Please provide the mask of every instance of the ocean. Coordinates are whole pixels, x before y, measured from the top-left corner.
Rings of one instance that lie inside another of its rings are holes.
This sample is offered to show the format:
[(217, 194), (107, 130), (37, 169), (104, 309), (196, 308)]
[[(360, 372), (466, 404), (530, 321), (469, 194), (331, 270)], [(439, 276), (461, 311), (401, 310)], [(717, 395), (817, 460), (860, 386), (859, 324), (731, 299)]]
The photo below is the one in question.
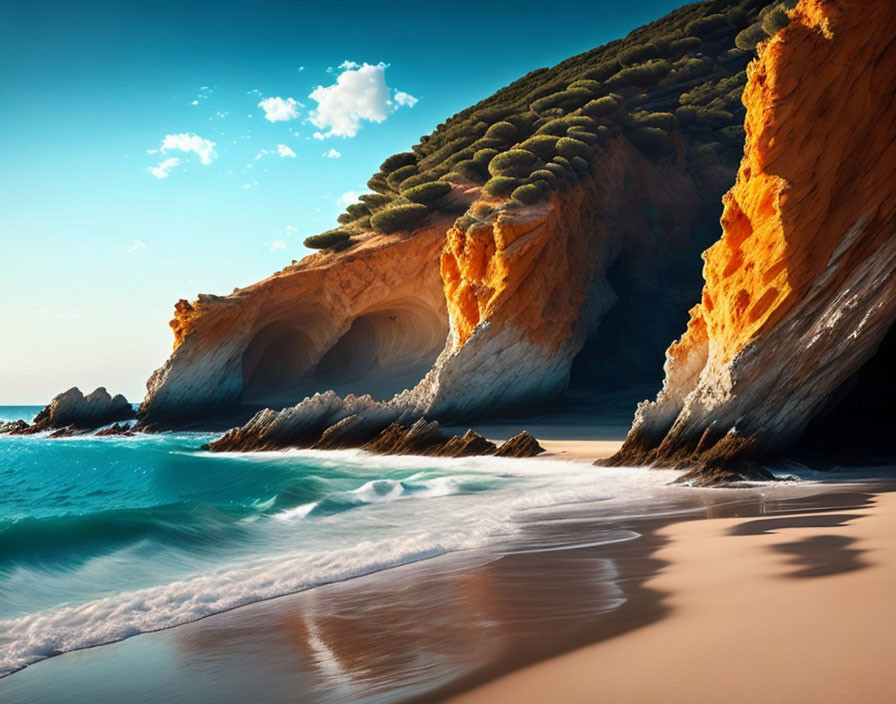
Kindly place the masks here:
[[(213, 436), (199, 433), (164, 433), (116, 438), (0, 437), (0, 677), (60, 653), (122, 640), (136, 634), (165, 629), (256, 602), (430, 558), (513, 542), (521, 530), (564, 508), (593, 504), (601, 514), (633, 513), (682, 489), (668, 486), (672, 474), (641, 469), (598, 469), (586, 463), (547, 459), (381, 457), (357, 451), (294, 451), (218, 455), (198, 449)], [(33, 418), (37, 407), (0, 407), (0, 419)], [(588, 540), (611, 542), (639, 537), (631, 532), (610, 529)]]

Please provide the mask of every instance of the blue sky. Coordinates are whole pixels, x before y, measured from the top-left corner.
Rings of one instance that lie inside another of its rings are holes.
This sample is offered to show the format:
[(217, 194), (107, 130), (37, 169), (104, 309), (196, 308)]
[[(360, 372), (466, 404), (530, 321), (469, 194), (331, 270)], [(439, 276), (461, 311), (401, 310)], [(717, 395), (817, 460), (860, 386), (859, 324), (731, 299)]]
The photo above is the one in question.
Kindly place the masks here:
[(537, 67), (546, 66), (620, 36), (682, 4), (673, 1), (492, 4), (468, 2), (436, 3), (130, 2), (80, 2), (4, 3), (0, 15), (0, 83), (3, 93), (0, 153), (0, 404), (43, 403), (66, 387), (103, 385), (136, 401), (143, 397), (145, 379), (169, 355), (173, 336), (167, 325), (175, 301), (201, 292), (222, 294), (262, 278), (308, 253), (301, 240), (334, 225), (346, 193), (358, 193), (386, 155), (407, 149), (442, 120)]

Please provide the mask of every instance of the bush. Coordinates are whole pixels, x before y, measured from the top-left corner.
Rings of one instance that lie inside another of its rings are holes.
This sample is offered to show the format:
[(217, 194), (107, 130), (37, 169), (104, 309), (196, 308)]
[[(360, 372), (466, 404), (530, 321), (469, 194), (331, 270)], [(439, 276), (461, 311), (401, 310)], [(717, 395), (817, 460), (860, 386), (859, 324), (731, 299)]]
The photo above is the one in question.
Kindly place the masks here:
[(756, 23), (748, 27), (737, 34), (735, 38), (735, 43), (736, 47), (746, 51), (750, 51), (755, 50), (756, 45), (768, 38), (768, 35), (760, 24)]
[(570, 127), (577, 126), (593, 129), (596, 125), (595, 121), (589, 117), (582, 115), (569, 115), (551, 120), (539, 127), (536, 134), (542, 134), (560, 137), (564, 136)]
[(483, 187), (483, 191), (492, 196), (504, 196), (509, 194), (520, 185), (520, 179), (504, 176), (493, 176)]
[(686, 54), (698, 50), (701, 44), (701, 40), (697, 37), (687, 36), (672, 42), (671, 47), (673, 54)]
[(608, 95), (588, 102), (582, 109), (583, 114), (595, 117), (610, 116), (618, 110), (620, 102), (616, 96)]
[(607, 81), (607, 86), (611, 88), (620, 88), (634, 86), (645, 88), (656, 84), (669, 72), (670, 68), (668, 61), (662, 60), (653, 60), (647, 63), (625, 68)]
[(393, 206), (380, 211), (371, 217), (371, 225), (376, 232), (384, 234), (389, 234), (403, 230), (410, 230), (422, 223), (429, 213), (429, 208), (425, 205), (417, 203)]
[(431, 172), (425, 172), (408, 177), (401, 181), (399, 190), (403, 193), (405, 191), (409, 189), (423, 184), (432, 182), (437, 180), (437, 176)]
[(391, 196), (376, 193), (364, 194), (359, 196), (359, 200), (366, 205), (368, 209), (371, 212), (386, 205), (392, 201)]
[(660, 56), (660, 50), (658, 45), (654, 43), (645, 43), (647, 44), (637, 45), (621, 50), (617, 56), (618, 62), (623, 66), (630, 66), (641, 63), (652, 58), (656, 58)]
[(762, 28), (769, 37), (773, 36), (781, 29), (785, 27), (789, 24), (790, 19), (785, 9), (780, 5), (769, 10), (762, 20)]
[(731, 112), (704, 108), (697, 108), (697, 119), (696, 123), (701, 126), (708, 127), (712, 129), (720, 128), (732, 124), (734, 120), (734, 116)]
[(535, 175), (540, 173), (543, 171), (551, 174), (559, 181), (564, 181), (569, 179), (571, 174), (569, 169), (558, 163), (552, 162), (547, 164), (546, 164), (543, 170), (538, 170), (531, 175), (532, 179), (536, 177)]
[(687, 127), (697, 122), (697, 107), (686, 105), (686, 106), (682, 106), (676, 109), (674, 113), (679, 123), (683, 127)]
[(572, 109), (578, 108), (593, 98), (593, 94), (590, 90), (583, 88), (574, 88), (558, 92), (540, 99), (533, 101), (529, 107), (534, 111), (540, 113), (553, 108)]
[(686, 34), (699, 37), (704, 39), (716, 36), (723, 30), (729, 27), (728, 20), (724, 14), (714, 14), (696, 19), (686, 25), (685, 30)]
[(600, 141), (596, 133), (588, 130), (587, 128), (579, 126), (571, 126), (567, 132), (566, 136), (579, 140), (593, 146)]
[(639, 126), (660, 128), (668, 132), (676, 130), (679, 126), (678, 120), (674, 114), (670, 113), (654, 113), (643, 111), (632, 115), (632, 120)]
[(570, 163), (574, 171), (579, 174), (583, 174), (587, 173), (590, 169), (589, 163), (583, 158), (579, 156), (575, 156), (570, 159)]
[(402, 192), (403, 196), (413, 203), (421, 203), (427, 205), (431, 205), (447, 195), (452, 189), (450, 183), (435, 181), (416, 186)]
[(530, 181), (532, 182), (543, 181), (552, 186), (556, 185), (558, 181), (558, 175), (548, 168), (552, 164), (547, 164), (545, 168), (534, 171), (530, 176)]
[(570, 84), (567, 88), (570, 89), (583, 89), (587, 90), (593, 94), (598, 94), (602, 89), (601, 83), (597, 81), (589, 79), (579, 79)]
[(370, 178), (367, 183), (367, 187), (371, 190), (381, 194), (386, 194), (391, 190), (386, 180), (386, 175), (380, 171)]
[(398, 189), (403, 181), (408, 178), (417, 174), (417, 169), (416, 165), (408, 165), (400, 167), (388, 175), (386, 181), (394, 189)]
[(558, 140), (558, 136), (543, 134), (539, 134), (531, 137), (519, 145), (519, 148), (530, 152), (545, 161), (549, 160), (556, 154), (556, 144)]
[(485, 169), (486, 169), (491, 160), (500, 153), (499, 150), (492, 148), (481, 148), (476, 151), (472, 159), (475, 163)]
[(493, 158), (488, 167), (489, 173), (493, 176), (525, 177), (529, 174), (537, 157), (532, 152), (522, 149), (516, 148), (500, 154)]
[(494, 124), (489, 127), (484, 136), (489, 139), (496, 139), (506, 143), (516, 140), (518, 133), (518, 128), (510, 122), (502, 121)]
[(591, 146), (583, 142), (571, 137), (565, 137), (558, 140), (556, 144), (556, 153), (561, 156), (566, 158), (572, 162), (573, 157), (579, 157), (588, 161), (593, 155), (593, 150)]
[(341, 244), (350, 243), (351, 232), (342, 230), (334, 230), (306, 238), (303, 243), (305, 247), (312, 249), (333, 249)]
[(457, 163), (454, 167), (454, 170), (465, 178), (465, 179), (474, 183), (482, 183), (488, 178), (487, 167), (473, 160), (465, 160)]
[(415, 154), (411, 152), (404, 152), (391, 155), (384, 160), (380, 167), (381, 172), (388, 174), (402, 167), (416, 164), (417, 158)]
[(513, 190), (511, 194), (511, 198), (523, 204), (533, 204), (539, 201), (547, 194), (547, 189), (543, 190), (534, 184), (524, 184)]

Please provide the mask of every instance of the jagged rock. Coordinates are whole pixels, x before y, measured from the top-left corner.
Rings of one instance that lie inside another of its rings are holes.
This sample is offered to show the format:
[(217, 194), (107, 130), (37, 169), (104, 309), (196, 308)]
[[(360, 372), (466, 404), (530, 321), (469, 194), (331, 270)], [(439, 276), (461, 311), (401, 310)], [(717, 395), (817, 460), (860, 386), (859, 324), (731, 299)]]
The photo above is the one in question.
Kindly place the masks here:
[(437, 421), (427, 421), (423, 419), (419, 419), (408, 427), (394, 422), (384, 429), (376, 439), (365, 445), (363, 449), (376, 454), (396, 454), (427, 455), (434, 454), (446, 445), (449, 439), (441, 431)]
[(447, 457), (462, 457), (488, 455), (494, 454), (497, 448), (495, 444), (488, 440), (478, 433), (470, 429), (461, 437), (455, 436), (451, 437), (440, 449), (433, 453), (438, 456)]
[(544, 448), (540, 445), (536, 439), (526, 431), (523, 431), (504, 442), (495, 452), (495, 456), (520, 458), (525, 457), (533, 457), (545, 452)]
[(119, 394), (113, 397), (102, 386), (86, 396), (76, 386), (58, 395), (38, 413), (29, 429), (30, 432), (71, 427), (74, 430), (90, 430), (114, 422), (135, 418), (135, 412), (124, 396)]
[[(864, 402), (877, 396), (881, 430), (891, 435), (893, 419), (892, 399), (883, 390), (893, 386), (892, 360), (875, 360), (896, 321), (896, 102), (892, 99), (896, 69), (896, 27), (891, 0), (802, 0), (791, 13), (791, 22), (763, 46), (744, 92), (747, 142), (736, 183), (724, 200), (723, 237), (705, 253), (705, 285), (701, 302), (692, 309), (687, 331), (667, 352), (665, 383), (656, 401), (641, 404), (622, 450), (607, 463), (694, 467), (709, 472), (764, 461), (791, 452), (813, 419), (823, 413), (837, 415), (836, 403), (849, 396), (859, 374), (874, 361), (877, 377), (863, 380)], [(833, 95), (830, 85), (845, 86)]]
[(400, 420), (404, 415), (402, 409), (375, 402), (369, 395), (358, 397), (351, 395), (342, 398), (331, 390), (321, 394), (317, 394), (292, 407), (277, 411), (266, 409), (259, 412), (245, 425), (230, 430), (220, 438), (208, 444), (207, 449), (214, 451), (249, 451), (272, 450), (293, 447), (313, 447), (320, 442), (328, 429), (351, 416), (358, 416), (350, 424), (334, 430), (326, 442), (329, 447), (358, 446), (349, 443), (347, 439), (349, 429), (356, 438), (373, 436), (391, 423)]
[(25, 433), (29, 427), (28, 423), (21, 419), (16, 420), (0, 422), (0, 435), (7, 434), (16, 435)]
[(119, 423), (114, 423), (113, 425), (98, 431), (95, 435), (99, 437), (102, 436), (131, 436), (135, 435), (134, 426), (126, 423), (123, 424)]

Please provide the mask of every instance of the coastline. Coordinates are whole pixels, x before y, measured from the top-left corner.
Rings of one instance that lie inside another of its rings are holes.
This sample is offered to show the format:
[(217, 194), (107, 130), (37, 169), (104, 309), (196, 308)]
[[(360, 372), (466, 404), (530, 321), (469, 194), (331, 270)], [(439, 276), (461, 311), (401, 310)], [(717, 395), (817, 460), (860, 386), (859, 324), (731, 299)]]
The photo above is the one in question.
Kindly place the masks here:
[[(665, 594), (667, 617), (625, 634), (519, 670), (450, 700), (459, 704), (498, 701), (542, 701), (591, 702), (596, 695), (617, 702), (665, 701), (670, 702), (840, 701), (891, 702), (896, 679), (892, 664), (896, 618), (891, 605), (891, 588), (896, 579), (896, 493), (875, 493), (869, 504), (838, 511), (786, 517), (768, 516), (746, 521), (733, 518), (673, 522), (657, 531), (664, 543), (655, 556), (667, 565), (644, 585)], [(620, 677), (618, 673), (638, 669), (639, 677)]]
[[(393, 701), (437, 701), (576, 648), (599, 642), (611, 643), (674, 616), (665, 593), (651, 582), (669, 568), (667, 528), (694, 516), (755, 516), (773, 513), (808, 514), (864, 505), (868, 500), (866, 487), (786, 484), (735, 490), (674, 489), (673, 499), (644, 496), (620, 515), (606, 512), (599, 502), (550, 513), (537, 511), (521, 540), (446, 555), (260, 602), (169, 629), (50, 658), (0, 680), (0, 696), (6, 701), (71, 701), (73, 691), (87, 697), (135, 701), (176, 701), (213, 692), (221, 701), (240, 701), (251, 695), (263, 702), (301, 694), (310, 701), (364, 701), (387, 695)], [(124, 685), (107, 675), (122, 668), (139, 670), (138, 683), (129, 681), (127, 693), (113, 689)], [(144, 700), (132, 695), (135, 683), (142, 688)]]

